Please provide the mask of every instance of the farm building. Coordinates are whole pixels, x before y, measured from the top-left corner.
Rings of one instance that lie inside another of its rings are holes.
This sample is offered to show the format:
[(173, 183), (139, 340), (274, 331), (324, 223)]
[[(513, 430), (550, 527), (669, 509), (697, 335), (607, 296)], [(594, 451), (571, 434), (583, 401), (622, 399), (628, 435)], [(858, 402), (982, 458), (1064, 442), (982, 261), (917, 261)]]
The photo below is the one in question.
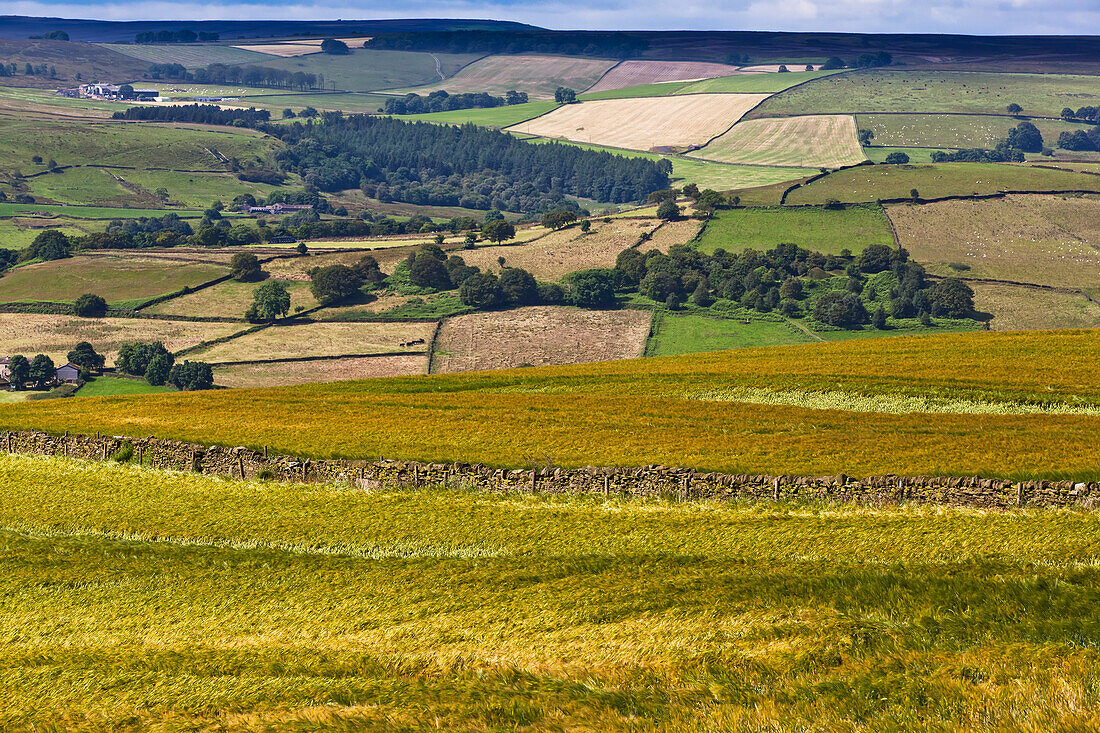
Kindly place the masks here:
[(291, 205), (278, 203), (268, 206), (255, 206), (249, 207), (249, 213), (254, 214), (262, 213), (273, 214), (278, 214), (290, 212), (294, 212), (311, 209), (313, 205)]
[(80, 367), (71, 363), (66, 364), (56, 368), (56, 381), (59, 383), (78, 383), (80, 376)]
[[(120, 98), (121, 85), (95, 83), (97, 84), (84, 84), (79, 87), (80, 95), (84, 97), (98, 98), (114, 100)], [(133, 93), (127, 98), (135, 100), (153, 101), (159, 98), (160, 94), (159, 90), (153, 89), (141, 89), (133, 88)]]

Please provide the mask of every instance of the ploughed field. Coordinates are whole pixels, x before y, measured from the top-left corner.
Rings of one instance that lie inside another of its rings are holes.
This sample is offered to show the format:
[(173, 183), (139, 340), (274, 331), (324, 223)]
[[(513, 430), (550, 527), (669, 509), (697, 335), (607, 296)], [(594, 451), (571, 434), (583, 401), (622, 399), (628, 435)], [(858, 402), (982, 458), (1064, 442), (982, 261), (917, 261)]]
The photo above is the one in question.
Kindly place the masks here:
[(795, 505), (759, 506), (602, 498), (475, 494), (457, 488), (368, 492), (334, 486), (235, 481), (103, 463), (3, 455), (0, 466), (9, 483), (0, 510), (0, 627), (9, 631), (0, 651), (0, 720), (12, 731), (48, 727), (123, 729), (198, 727), (232, 731), (265, 729), (634, 730), (670, 731), (821, 727), (876, 730), (900, 725), (914, 728), (1089, 729), (1099, 724), (1095, 651), (1100, 578), (1093, 564), (1100, 523), (1096, 513)]

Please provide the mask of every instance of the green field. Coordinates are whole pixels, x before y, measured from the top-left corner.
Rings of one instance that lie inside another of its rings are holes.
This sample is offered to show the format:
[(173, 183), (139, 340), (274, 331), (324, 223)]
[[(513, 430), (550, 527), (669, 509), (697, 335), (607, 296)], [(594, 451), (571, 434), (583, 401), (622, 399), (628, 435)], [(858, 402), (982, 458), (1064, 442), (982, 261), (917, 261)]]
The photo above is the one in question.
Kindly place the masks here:
[[(13, 217), (34, 212), (48, 212), (63, 218), (101, 220), (119, 218), (121, 219), (160, 216), (170, 212), (183, 217), (201, 217), (204, 213), (199, 210), (138, 209), (130, 208), (55, 205), (51, 204), (17, 204), (16, 203), (0, 203), (0, 219)], [(231, 217), (235, 214), (226, 211), (223, 216)]]
[(859, 113), (892, 112), (936, 113), (940, 112), (1004, 114), (1007, 105), (1015, 103), (1023, 107), (1025, 114), (1058, 117), (1064, 107), (1077, 108), (1100, 96), (1100, 76), (1055, 74), (1023, 74), (975, 72), (869, 70), (843, 74), (823, 79), (780, 93), (764, 102), (748, 116), (759, 117), (824, 113)]
[(102, 376), (84, 384), (77, 392), (75, 396), (86, 397), (95, 397), (119, 395), (136, 395), (164, 393), (177, 391), (171, 386), (153, 386), (140, 379)]
[(884, 163), (887, 157), (891, 154), (897, 152), (903, 153), (909, 156), (910, 163), (917, 164), (926, 164), (931, 163), (931, 155), (937, 149), (933, 148), (893, 147), (877, 146), (864, 146), (863, 151), (867, 158), (873, 162), (878, 163)]
[(876, 205), (866, 205), (834, 210), (819, 207), (807, 208), (776, 207), (762, 208), (739, 208), (719, 211), (706, 225), (698, 241), (699, 249), (708, 253), (720, 248), (730, 252), (738, 252), (744, 249), (768, 250), (781, 243), (793, 243), (805, 249), (818, 251), (828, 254), (839, 254), (845, 248), (856, 254), (869, 244), (894, 245), (888, 221), (881, 208)]
[[(904, 147), (958, 148), (994, 148), (1020, 120), (1010, 116), (999, 117), (968, 115), (923, 114), (919, 115), (861, 115), (857, 117), (857, 126), (862, 129), (871, 129), (874, 134), (873, 145)], [(1045, 146), (1054, 148), (1060, 133), (1091, 129), (1089, 125), (1055, 120), (1034, 119), (1030, 121), (1041, 131)]]
[(689, 83), (682, 81), (672, 81), (670, 82), (661, 82), (588, 93), (578, 95), (578, 99), (582, 101), (639, 97), (664, 96), (673, 94)]
[(793, 71), (786, 73), (765, 73), (736, 75), (703, 80), (684, 85), (674, 93), (678, 94), (699, 93), (777, 93), (799, 84), (840, 73), (838, 70), (830, 71)]
[(8, 484), (1, 508), (0, 623), (19, 638), (2, 647), (0, 718), (13, 730), (48, 728), (63, 720), (67, 729), (368, 730), (682, 731), (686, 730), (1089, 729), (1099, 724), (1095, 651), (1100, 580), (1093, 564), (1100, 523), (1096, 513), (795, 505), (763, 506), (571, 497), (476, 494), (453, 490), (353, 491), (338, 487), (243, 482), (100, 463), (4, 455), (0, 463)]
[(523, 104), (492, 108), (470, 109), (412, 115), (397, 116), (398, 119), (454, 124), (472, 123), (480, 126), (497, 127), (508, 127), (552, 111), (559, 106), (555, 101), (537, 101)]
[(106, 43), (98, 45), (151, 64), (162, 64), (177, 63), (189, 68), (203, 67), (215, 63), (234, 65), (244, 64), (263, 65), (273, 57), (270, 55), (238, 48), (229, 45), (211, 44), (129, 44)]
[(339, 110), (348, 113), (372, 113), (383, 107), (387, 98), (385, 95), (358, 93), (288, 93), (286, 94), (268, 94), (253, 96), (245, 96), (241, 98), (242, 103), (271, 111), (273, 119), (281, 119), (283, 110), (289, 108), (297, 113), (309, 106), (319, 110)]
[(755, 320), (749, 323), (694, 314), (661, 313), (646, 349), (647, 356), (668, 356), (748, 347), (782, 345), (809, 342), (815, 340), (783, 320), (771, 321)]
[[(257, 283), (229, 280), (212, 287), (163, 302), (148, 309), (149, 313), (155, 314), (194, 317), (206, 317), (243, 318), (245, 312), (252, 302)], [(319, 305), (310, 292), (310, 283), (302, 281), (288, 281), (283, 283), (291, 295), (292, 313), (294, 308), (312, 308)]]
[(177, 205), (204, 209), (217, 199), (227, 204), (240, 194), (252, 194), (259, 200), (280, 188), (269, 184), (241, 181), (235, 175), (228, 173), (180, 173), (168, 171), (128, 171), (113, 171), (129, 183), (137, 186), (151, 194), (157, 189), (162, 187), (168, 189), (170, 201)]
[(1100, 426), (1100, 384), (1095, 367), (1100, 354), (1100, 332), (1087, 330), (908, 336), (737, 350), (710, 354), (293, 387), (13, 404), (0, 411), (0, 428), (149, 435), (227, 445), (270, 446), (279, 452), (320, 457), (374, 458), (380, 455), (445, 463), (456, 461), (514, 467), (546, 462), (565, 467), (593, 465), (682, 465), (700, 470), (805, 475), (963, 475), (1096, 479), (1100, 473), (1094, 446)]
[[(337, 90), (356, 91), (372, 91), (425, 84), (439, 80), (435, 60), (429, 53), (382, 50), (370, 50), (359, 48), (346, 55), (332, 55), (320, 53), (288, 58), (266, 57), (262, 66), (324, 75), (327, 88), (331, 89), (334, 83)], [(437, 53), (443, 74), (448, 76), (478, 58), (479, 54), (455, 54)]]
[(205, 263), (185, 263), (126, 255), (117, 256), (76, 257), (28, 265), (7, 272), (0, 280), (0, 302), (7, 303), (28, 301), (70, 303), (82, 294), (93, 293), (101, 296), (112, 306), (120, 307), (129, 306), (163, 294), (174, 292), (186, 286), (193, 286), (227, 274), (227, 268)]
[(87, 115), (93, 117), (106, 117), (111, 112), (119, 109), (119, 105), (114, 103), (87, 99), (77, 99), (58, 96), (51, 90), (37, 89), (18, 87), (0, 86), (0, 112), (19, 118), (36, 117), (47, 115)]
[[(0, 247), (11, 249), (25, 249), (45, 228), (40, 226), (28, 226), (15, 219), (6, 219), (0, 218)], [(92, 231), (103, 231), (106, 227), (107, 222), (101, 222), (95, 223), (65, 218), (51, 219), (48, 228), (63, 232), (68, 236), (80, 236)], [(26, 220), (33, 224), (39, 224), (37, 220)]]
[(944, 163), (925, 165), (885, 165), (865, 166), (839, 171), (792, 191), (785, 201), (789, 204), (824, 204), (829, 198), (844, 202), (868, 202), (880, 199), (907, 198), (915, 187), (921, 198), (928, 199), (951, 195), (988, 194), (1006, 190), (1049, 191), (1075, 190), (1100, 191), (1100, 177), (1082, 173), (1010, 164)]

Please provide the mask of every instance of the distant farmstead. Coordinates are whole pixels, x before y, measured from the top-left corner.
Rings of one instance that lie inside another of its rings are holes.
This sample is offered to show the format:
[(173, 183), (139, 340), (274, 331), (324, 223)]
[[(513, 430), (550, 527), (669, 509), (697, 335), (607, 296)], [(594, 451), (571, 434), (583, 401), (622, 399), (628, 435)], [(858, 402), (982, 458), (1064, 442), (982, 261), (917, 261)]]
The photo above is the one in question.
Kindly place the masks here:
[[(98, 99), (113, 100), (121, 99), (120, 90), (122, 85), (93, 83), (81, 85), (78, 90), (81, 97)], [(152, 89), (140, 89), (134, 88), (132, 94), (127, 99), (142, 101), (154, 101), (160, 98), (160, 90)]]
[(253, 206), (249, 208), (249, 213), (254, 214), (280, 214), (288, 212), (294, 212), (312, 209), (312, 205), (292, 205), (277, 203), (269, 206)]

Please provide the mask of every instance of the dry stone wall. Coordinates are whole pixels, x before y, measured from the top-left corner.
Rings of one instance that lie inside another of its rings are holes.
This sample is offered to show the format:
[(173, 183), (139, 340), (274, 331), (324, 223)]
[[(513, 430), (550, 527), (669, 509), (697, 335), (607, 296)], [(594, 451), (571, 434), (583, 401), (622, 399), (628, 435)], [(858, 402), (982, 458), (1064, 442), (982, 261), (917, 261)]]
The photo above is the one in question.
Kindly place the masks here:
[(707, 473), (681, 468), (660, 466), (563, 469), (551, 467), (522, 470), (461, 463), (445, 464), (387, 460), (372, 461), (320, 460), (272, 454), (243, 447), (212, 446), (159, 439), (116, 436), (52, 435), (41, 432), (6, 432), (0, 449), (12, 453), (56, 455), (108, 461), (128, 444), (133, 451), (131, 462), (145, 466), (237, 478), (308, 482), (341, 483), (372, 491), (401, 487), (445, 487), (492, 492), (608, 495), (719, 500), (749, 499), (766, 501), (797, 500), (856, 502), (876, 504), (906, 502), (997, 508), (1024, 506), (1100, 508), (1100, 483), (1065, 481), (1011, 481), (969, 476), (948, 477), (891, 475), (856, 478), (845, 476), (789, 476)]

